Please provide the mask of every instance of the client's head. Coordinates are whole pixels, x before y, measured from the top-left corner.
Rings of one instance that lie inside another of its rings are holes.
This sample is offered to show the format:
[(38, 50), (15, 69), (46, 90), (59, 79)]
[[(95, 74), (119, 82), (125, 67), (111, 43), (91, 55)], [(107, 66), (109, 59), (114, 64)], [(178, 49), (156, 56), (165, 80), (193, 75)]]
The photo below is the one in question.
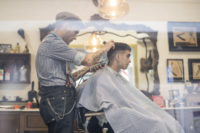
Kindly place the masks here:
[(119, 71), (121, 69), (127, 69), (128, 66), (131, 61), (130, 62), (130, 57), (131, 49), (129, 45), (125, 43), (117, 42), (115, 42), (115, 47), (114, 49), (110, 49), (107, 54), (108, 61), (108, 65), (113, 68), (117, 71)]

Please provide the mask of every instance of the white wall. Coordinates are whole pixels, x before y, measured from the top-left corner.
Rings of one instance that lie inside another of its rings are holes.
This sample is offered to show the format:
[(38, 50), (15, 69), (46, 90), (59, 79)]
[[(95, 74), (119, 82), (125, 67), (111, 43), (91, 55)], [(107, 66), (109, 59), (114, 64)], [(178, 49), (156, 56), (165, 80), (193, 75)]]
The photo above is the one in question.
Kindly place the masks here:
[[(43, 27), (53, 22), (56, 14), (61, 11), (68, 11), (73, 12), (78, 15), (84, 20), (88, 20), (92, 14), (97, 13), (97, 8), (92, 4), (91, 0), (24, 0), (0, 0), (0, 43), (9, 43), (14, 45), (18, 42), (20, 43), (22, 48), (24, 48), (25, 41), (16, 33), (19, 28), (24, 28), (26, 34), (29, 47), (31, 54), (31, 81), (34, 80), (37, 84), (37, 79), (35, 69), (35, 57), (37, 49), (40, 43), (39, 38), (39, 27)], [(124, 22), (133, 24), (140, 23), (144, 24), (158, 31), (158, 48), (160, 56), (158, 69), (161, 83), (161, 88), (162, 94), (166, 96), (166, 93), (168, 89), (176, 87), (178, 88), (182, 88), (183, 84), (168, 84), (166, 77), (166, 58), (179, 58), (184, 59), (185, 79), (188, 79), (187, 74), (188, 74), (187, 61), (188, 58), (200, 58), (200, 52), (169, 52), (168, 46), (167, 23), (168, 21), (195, 22), (200, 22), (200, 0), (127, 0), (130, 5), (130, 11), (128, 15), (120, 19), (114, 21), (120, 22)], [(13, 96), (19, 95), (25, 99), (27, 98), (27, 93), (30, 89), (31, 85), (0, 85), (0, 95)], [(146, 89), (146, 83), (144, 75), (140, 73), (138, 76), (139, 80), (139, 89)], [(144, 48), (142, 45), (138, 45), (138, 62), (141, 57), (144, 57)], [(86, 42), (86, 38), (82, 38), (72, 43), (77, 43)], [(135, 43), (135, 40), (129, 39), (124, 39), (125, 42), (130, 43)]]

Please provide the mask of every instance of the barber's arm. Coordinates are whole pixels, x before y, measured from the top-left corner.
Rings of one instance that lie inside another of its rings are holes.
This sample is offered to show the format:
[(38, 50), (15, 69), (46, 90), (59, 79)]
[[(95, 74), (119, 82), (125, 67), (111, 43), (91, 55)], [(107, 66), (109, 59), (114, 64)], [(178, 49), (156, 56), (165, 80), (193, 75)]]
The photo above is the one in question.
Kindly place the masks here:
[(103, 62), (99, 62), (99, 60), (104, 53), (108, 51), (112, 48), (114, 48), (114, 42), (112, 41), (107, 42), (104, 46), (105, 47), (103, 47), (96, 52), (87, 54), (84, 59), (81, 63), (83, 65), (85, 65), (85, 67), (80, 70), (73, 73), (72, 72), (72, 76), (75, 82), (77, 80), (88, 72), (93, 72), (103, 67), (105, 65), (101, 63)]
[(110, 41), (108, 42), (103, 46), (105, 47), (103, 47), (97, 51), (96, 52), (87, 54), (83, 61), (82, 60), (81, 64), (86, 66), (90, 66), (98, 62), (101, 57), (104, 53), (109, 51), (110, 49), (115, 47), (114, 41)]
[(77, 80), (88, 72), (89, 72), (90, 68), (91, 67), (87, 66), (83, 68), (82, 69), (77, 71), (73, 73), (72, 74), (73, 80), (76, 81)]
[(75, 81), (79, 79), (79, 78), (83, 76), (88, 72), (93, 72), (97, 71), (97, 70), (102, 68), (102, 66), (103, 68), (105, 64), (103, 63), (105, 62), (100, 62), (96, 64), (91, 66), (86, 66), (83, 68), (73, 73), (72, 72), (72, 76), (74, 80)]

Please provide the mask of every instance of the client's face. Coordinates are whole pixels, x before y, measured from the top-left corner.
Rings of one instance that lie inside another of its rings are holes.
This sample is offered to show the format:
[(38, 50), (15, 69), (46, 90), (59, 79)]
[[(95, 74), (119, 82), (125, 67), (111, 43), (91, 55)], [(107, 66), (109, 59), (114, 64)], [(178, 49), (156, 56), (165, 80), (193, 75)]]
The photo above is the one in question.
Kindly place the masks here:
[(119, 57), (119, 63), (118, 61), (120, 69), (127, 69), (128, 66), (131, 61), (130, 58), (130, 51), (128, 50), (126, 50), (120, 54)]

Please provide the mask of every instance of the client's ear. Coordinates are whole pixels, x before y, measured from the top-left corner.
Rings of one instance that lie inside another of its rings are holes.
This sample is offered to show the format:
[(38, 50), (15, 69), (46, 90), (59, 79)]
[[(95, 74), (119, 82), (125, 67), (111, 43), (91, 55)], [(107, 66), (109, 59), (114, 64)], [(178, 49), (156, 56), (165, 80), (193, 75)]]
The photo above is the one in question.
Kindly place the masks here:
[(114, 58), (116, 59), (114, 60), (118, 60), (116, 61), (120, 60), (120, 53), (116, 53)]

